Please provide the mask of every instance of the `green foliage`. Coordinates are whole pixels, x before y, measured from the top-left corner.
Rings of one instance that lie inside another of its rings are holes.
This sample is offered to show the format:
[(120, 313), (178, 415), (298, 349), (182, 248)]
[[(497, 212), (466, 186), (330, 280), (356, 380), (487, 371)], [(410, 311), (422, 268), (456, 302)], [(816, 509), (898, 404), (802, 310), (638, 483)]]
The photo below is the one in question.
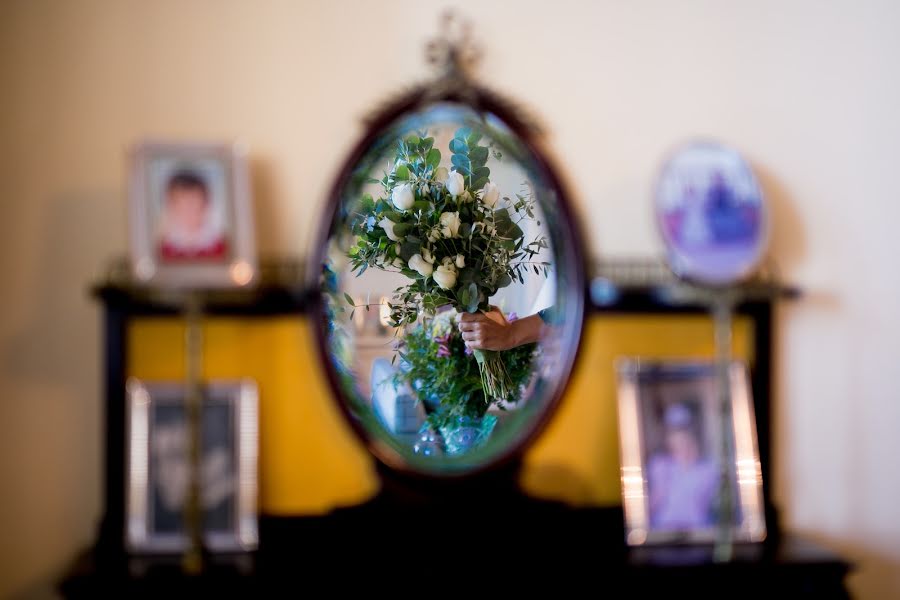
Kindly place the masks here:
[[(399, 351), (402, 361), (394, 380), (395, 385), (409, 384), (429, 409), (428, 421), (436, 429), (451, 425), (457, 417), (481, 418), (492, 404), (500, 406), (500, 398), (488, 401), (482, 386), (482, 380), (478, 363), (473, 356), (465, 353), (465, 344), (458, 329), (446, 316), (452, 315), (452, 311), (425, 320), (408, 329)], [(521, 391), (528, 382), (533, 372), (532, 365), (537, 349), (536, 344), (529, 344), (503, 352), (502, 359), (515, 393), (502, 400), (514, 403), (520, 400)], [(442, 344), (448, 352), (438, 355)]]

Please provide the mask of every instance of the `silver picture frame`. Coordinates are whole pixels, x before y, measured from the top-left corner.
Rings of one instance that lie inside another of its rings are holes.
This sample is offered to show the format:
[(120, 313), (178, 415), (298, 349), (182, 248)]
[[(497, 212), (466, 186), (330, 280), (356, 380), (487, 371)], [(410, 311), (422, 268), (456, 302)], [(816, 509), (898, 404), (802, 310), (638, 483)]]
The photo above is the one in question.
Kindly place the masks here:
[[(130, 206), (130, 259), (132, 275), (138, 283), (164, 289), (212, 289), (249, 287), (258, 280), (258, 269), (248, 163), (245, 150), (240, 144), (145, 141), (136, 145), (130, 152), (129, 202)], [(176, 231), (170, 231), (183, 211), (172, 210), (172, 188), (185, 181), (186, 176), (188, 183), (201, 190), (206, 202), (201, 223)], [(184, 252), (174, 255), (167, 251), (166, 235), (177, 241)]]
[[(125, 543), (129, 551), (136, 554), (181, 553), (187, 548), (188, 542), (184, 520), (184, 508), (189, 475), (185, 387), (182, 383), (152, 382), (131, 378), (126, 383), (128, 412)], [(258, 544), (258, 393), (256, 384), (250, 379), (234, 381), (216, 381), (205, 384), (201, 417), (201, 508), (203, 515), (203, 544), (211, 552), (243, 552), (255, 549)]]
[[(722, 480), (719, 460), (722, 444), (715, 366), (713, 362), (691, 361), (677, 362), (622, 358), (616, 363), (622, 497), (628, 545), (663, 544), (704, 544), (716, 541), (718, 496)], [(746, 364), (736, 361), (729, 368), (732, 403), (734, 446), (732, 487), (737, 507), (732, 520), (732, 533), (736, 542), (759, 542), (766, 538), (762, 479), (751, 390)]]

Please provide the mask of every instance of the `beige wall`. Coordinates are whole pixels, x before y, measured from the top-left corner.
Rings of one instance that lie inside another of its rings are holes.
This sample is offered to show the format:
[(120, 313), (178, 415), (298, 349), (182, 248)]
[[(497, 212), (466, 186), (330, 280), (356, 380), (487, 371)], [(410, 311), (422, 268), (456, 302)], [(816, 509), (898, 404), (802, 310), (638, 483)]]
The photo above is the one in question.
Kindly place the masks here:
[[(817, 536), (861, 561), (852, 588), (868, 599), (900, 593), (900, 389), (895, 361), (900, 357), (900, 267), (898, 164), (900, 157), (900, 4), (891, 1), (623, 2), (491, 2), (455, 1), (472, 20), (487, 53), (481, 71), (486, 81), (520, 99), (542, 117), (579, 198), (596, 254), (654, 255), (658, 250), (648, 203), (653, 172), (666, 148), (689, 136), (710, 134), (742, 149), (757, 168), (775, 211), (774, 254), (788, 278), (808, 290), (807, 298), (783, 310), (778, 345), (776, 488), (788, 526)], [(302, 253), (336, 163), (359, 131), (358, 118), (378, 102), (427, 74), (421, 52), (445, 3), (409, 2), (66, 1), (6, 0), (0, 4), (0, 267), (3, 277), (0, 310), (0, 597), (30, 590), (53, 575), (94, 535), (100, 496), (98, 314), (85, 289), (107, 259), (126, 250), (123, 148), (145, 135), (191, 139), (241, 137), (253, 150), (261, 249), (267, 252)]]

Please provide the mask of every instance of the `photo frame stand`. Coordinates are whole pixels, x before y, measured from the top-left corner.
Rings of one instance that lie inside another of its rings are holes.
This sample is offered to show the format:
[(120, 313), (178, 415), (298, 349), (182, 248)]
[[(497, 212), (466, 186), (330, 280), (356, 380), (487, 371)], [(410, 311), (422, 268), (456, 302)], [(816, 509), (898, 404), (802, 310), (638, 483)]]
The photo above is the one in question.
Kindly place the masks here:
[(186, 410), (187, 414), (189, 445), (189, 481), (185, 513), (185, 526), (188, 536), (188, 544), (182, 559), (182, 567), (187, 574), (196, 575), (200, 574), (204, 567), (202, 510), (200, 501), (201, 443), (201, 426), (203, 395), (202, 382), (203, 339), (202, 322), (204, 311), (204, 299), (202, 293), (196, 290), (186, 291), (184, 302), (185, 336)]
[(728, 457), (733, 456), (735, 441), (732, 427), (733, 417), (730, 377), (730, 366), (732, 362), (732, 336), (735, 308), (743, 302), (755, 300), (771, 300), (794, 297), (795, 293), (775, 284), (765, 281), (753, 281), (747, 283), (718, 287), (700, 286), (686, 283), (675, 286), (669, 299), (675, 303), (698, 304), (707, 307), (713, 319), (717, 394), (722, 434), (721, 446), (719, 451), (722, 458), (717, 507), (717, 530), (712, 557), (718, 564), (734, 560), (734, 534), (731, 525), (731, 517), (736, 507), (734, 494), (730, 483), (733, 479), (735, 466)]

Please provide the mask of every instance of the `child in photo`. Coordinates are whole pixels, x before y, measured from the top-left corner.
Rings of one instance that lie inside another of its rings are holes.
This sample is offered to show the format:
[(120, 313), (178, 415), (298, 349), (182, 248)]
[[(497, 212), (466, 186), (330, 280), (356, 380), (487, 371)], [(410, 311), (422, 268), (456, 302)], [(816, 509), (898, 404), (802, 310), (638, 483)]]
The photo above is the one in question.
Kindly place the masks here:
[(211, 195), (206, 181), (198, 174), (189, 170), (177, 171), (170, 177), (166, 186), (162, 209), (158, 249), (161, 260), (166, 261), (193, 260), (220, 260), (226, 258), (228, 250), (224, 227), (220, 220), (215, 218)]

